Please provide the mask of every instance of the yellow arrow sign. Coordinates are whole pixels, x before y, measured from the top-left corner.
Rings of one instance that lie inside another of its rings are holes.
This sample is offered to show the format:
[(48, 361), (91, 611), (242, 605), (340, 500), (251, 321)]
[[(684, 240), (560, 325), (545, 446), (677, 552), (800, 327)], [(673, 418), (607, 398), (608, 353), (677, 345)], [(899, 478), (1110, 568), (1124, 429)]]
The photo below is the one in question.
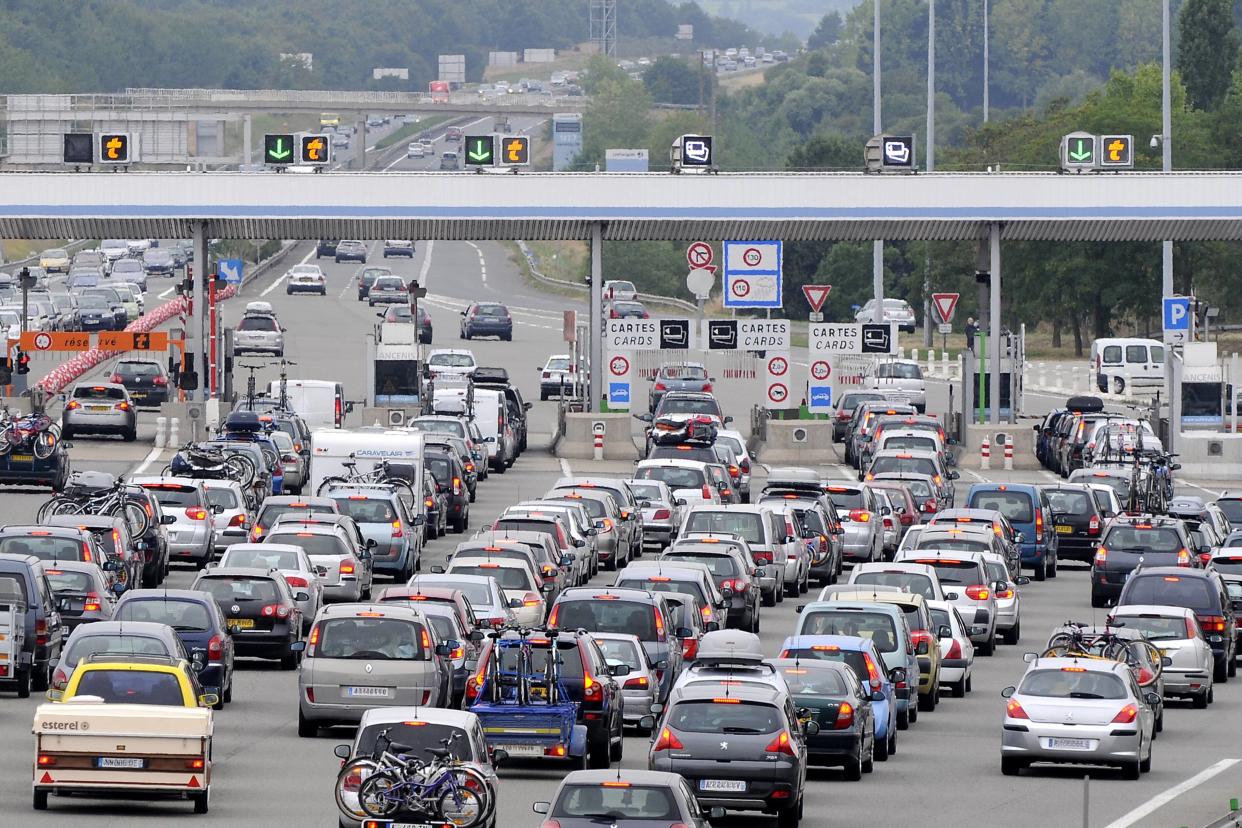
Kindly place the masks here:
[(314, 139), (306, 144), (306, 147), (308, 160), (317, 161), (322, 159), (322, 152), (324, 148), (324, 142), (320, 139)]
[(114, 160), (120, 158), (120, 151), (123, 147), (123, 141), (118, 137), (114, 136), (106, 142), (106, 147), (107, 157)]
[(1124, 160), (1124, 154), (1127, 148), (1126, 143), (1119, 139), (1115, 139), (1108, 144), (1107, 149), (1110, 161), (1119, 162)]

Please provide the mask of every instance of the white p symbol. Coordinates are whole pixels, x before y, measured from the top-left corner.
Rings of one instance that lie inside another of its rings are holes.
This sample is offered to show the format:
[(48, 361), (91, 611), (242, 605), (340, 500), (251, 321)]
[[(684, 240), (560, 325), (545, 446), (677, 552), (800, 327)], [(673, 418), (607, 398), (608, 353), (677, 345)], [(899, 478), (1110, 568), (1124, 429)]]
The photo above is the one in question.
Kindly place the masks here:
[(1183, 303), (1174, 303), (1170, 305), (1170, 327), (1179, 327), (1187, 313), (1187, 305)]

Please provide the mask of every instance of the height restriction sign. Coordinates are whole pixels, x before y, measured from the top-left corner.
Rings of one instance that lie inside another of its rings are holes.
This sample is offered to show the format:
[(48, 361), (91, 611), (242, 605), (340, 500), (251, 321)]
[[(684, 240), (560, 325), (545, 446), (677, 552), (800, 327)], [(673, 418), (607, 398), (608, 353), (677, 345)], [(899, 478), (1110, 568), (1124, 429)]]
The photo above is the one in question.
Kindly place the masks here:
[(610, 352), (607, 359), (607, 389), (608, 405), (610, 409), (619, 410), (628, 410), (631, 406), (632, 387), (631, 382), (631, 374), (632, 362), (629, 353)]

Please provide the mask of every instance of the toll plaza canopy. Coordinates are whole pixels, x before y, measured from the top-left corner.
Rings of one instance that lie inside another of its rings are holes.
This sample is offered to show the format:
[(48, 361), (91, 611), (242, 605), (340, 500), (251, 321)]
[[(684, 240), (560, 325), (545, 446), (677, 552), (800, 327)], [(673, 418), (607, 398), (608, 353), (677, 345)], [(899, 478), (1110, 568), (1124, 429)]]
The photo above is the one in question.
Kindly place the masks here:
[(1002, 224), (1002, 239), (1080, 241), (1242, 239), (1242, 173), (1208, 172), (863, 174), (859, 173), (760, 173), (684, 174), (440, 172), (287, 174), (265, 172), (16, 172), (0, 174), (0, 238), (188, 237), (194, 225), (206, 221), (206, 234), (216, 238), (499, 239), (587, 239), (595, 224), (603, 224), (603, 238), (613, 240), (778, 239), (789, 240), (986, 239), (990, 223)]

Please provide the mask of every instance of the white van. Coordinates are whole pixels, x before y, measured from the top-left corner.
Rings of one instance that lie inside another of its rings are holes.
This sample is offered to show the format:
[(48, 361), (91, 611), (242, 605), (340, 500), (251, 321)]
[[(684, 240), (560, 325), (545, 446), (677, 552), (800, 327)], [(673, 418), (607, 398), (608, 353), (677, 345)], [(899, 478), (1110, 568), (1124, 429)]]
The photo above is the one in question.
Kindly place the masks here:
[[(345, 398), (342, 384), (333, 381), (315, 380), (290, 380), (285, 383), (289, 404), (296, 413), (303, 418), (311, 429), (327, 428), (342, 428), (347, 410)], [(269, 384), (268, 395), (274, 399), (280, 399), (280, 382), (273, 381)]]
[(474, 421), (483, 436), (488, 452), (490, 467), (501, 474), (514, 462), (516, 455), (516, 442), (513, 428), (509, 420), (505, 396), (501, 391), (487, 388), (475, 387), (473, 393), (473, 407)]
[(1096, 377), (1097, 386), (1101, 392), (1125, 393), (1129, 391), (1152, 390), (1164, 388), (1164, 374), (1165, 346), (1160, 342), (1152, 339), (1134, 338), (1103, 338), (1092, 341), (1091, 367)]
[[(382, 427), (364, 427), (356, 429), (317, 429), (312, 434), (312, 452), (310, 464), (309, 492), (316, 492), (326, 476), (349, 475), (346, 462), (354, 462), (356, 472), (363, 473), (373, 470), (377, 461), (381, 459), (411, 467), (411, 474), (405, 479), (422, 482), (425, 467), (424, 454), (424, 436), (422, 432), (408, 429), (389, 429)], [(414, 514), (425, 514), (425, 502), (420, 498), (415, 498)], [(416, 483), (415, 492), (420, 491)]]

